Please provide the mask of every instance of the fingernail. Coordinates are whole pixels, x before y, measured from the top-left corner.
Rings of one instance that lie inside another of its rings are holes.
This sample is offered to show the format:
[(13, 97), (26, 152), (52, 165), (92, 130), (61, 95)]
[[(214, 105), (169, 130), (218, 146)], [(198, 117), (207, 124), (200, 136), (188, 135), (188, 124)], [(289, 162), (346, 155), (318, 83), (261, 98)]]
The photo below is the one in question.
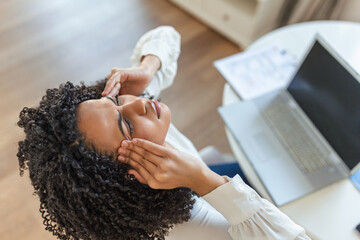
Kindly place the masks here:
[(124, 147), (128, 147), (128, 143), (124, 140), (124, 142), (123, 140), (121, 146)]
[(132, 142), (132, 143), (136, 144), (137, 143), (137, 139), (133, 139)]
[(125, 158), (122, 156), (118, 156), (118, 160), (121, 161), (125, 161)]
[(126, 154), (126, 150), (122, 148), (120, 148), (119, 152), (123, 154)]

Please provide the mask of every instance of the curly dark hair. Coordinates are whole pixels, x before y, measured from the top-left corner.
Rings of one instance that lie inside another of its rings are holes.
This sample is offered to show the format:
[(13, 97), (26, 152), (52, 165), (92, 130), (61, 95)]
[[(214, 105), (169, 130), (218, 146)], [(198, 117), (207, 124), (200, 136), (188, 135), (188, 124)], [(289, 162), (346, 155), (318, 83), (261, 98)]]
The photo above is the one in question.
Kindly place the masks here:
[(139, 182), (127, 173), (129, 166), (114, 160), (112, 155), (101, 154), (86, 144), (84, 137), (77, 129), (76, 109), (79, 104), (85, 100), (100, 98), (106, 79), (92, 86), (74, 85), (69, 82), (61, 85), (57, 88), (47, 90), (38, 107), (34, 108), (24, 108), (20, 113), (19, 127), (23, 128), (26, 136), (24, 140), (19, 142), (18, 158), (20, 167), (20, 176), (27, 168), (34, 189), (40, 200), (40, 211), (44, 220), (45, 229), (51, 232), (60, 239), (163, 239), (174, 225), (188, 220), (194, 203), (194, 192), (187, 188), (180, 188), (169, 190), (155, 190)]

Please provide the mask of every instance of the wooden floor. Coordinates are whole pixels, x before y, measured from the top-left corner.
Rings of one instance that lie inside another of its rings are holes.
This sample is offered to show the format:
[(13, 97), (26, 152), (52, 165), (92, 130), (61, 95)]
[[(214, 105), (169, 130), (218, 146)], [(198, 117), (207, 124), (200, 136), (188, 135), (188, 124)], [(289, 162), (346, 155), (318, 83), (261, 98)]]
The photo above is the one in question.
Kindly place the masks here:
[(105, 0), (99, 1), (73, 0), (2, 0), (0, 4), (0, 104), (1, 115), (0, 120), (0, 240), (17, 240), (22, 239), (31, 240), (54, 239), (49, 233), (45, 232), (39, 212), (39, 203), (36, 196), (32, 195), (33, 191), (27, 176), (21, 178), (18, 173), (17, 152), (17, 143), (23, 136), (16, 124), (20, 110), (25, 106), (35, 106), (47, 88), (56, 87), (61, 83), (68, 80), (78, 83), (82, 81), (89, 83), (104, 77), (112, 67), (128, 67), (131, 54), (137, 40), (145, 32), (159, 25), (172, 25), (182, 34), (182, 50), (176, 80), (172, 87), (162, 93), (162, 101), (168, 104), (172, 111), (173, 121), (180, 131), (190, 138), (198, 149), (214, 144), (223, 153), (231, 153), (224, 131), (223, 124), (216, 110), (221, 103), (224, 81), (212, 65), (212, 61), (240, 51), (239, 48), (191, 16), (165, 0)]

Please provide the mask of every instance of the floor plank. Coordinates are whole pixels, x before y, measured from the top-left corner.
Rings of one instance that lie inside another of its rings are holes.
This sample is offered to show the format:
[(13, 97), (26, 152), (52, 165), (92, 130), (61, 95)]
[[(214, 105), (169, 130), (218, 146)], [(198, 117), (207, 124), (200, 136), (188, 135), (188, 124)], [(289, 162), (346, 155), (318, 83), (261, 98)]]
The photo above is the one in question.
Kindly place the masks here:
[(0, 108), (2, 115), (0, 122), (0, 239), (14, 240), (22, 239), (37, 240), (54, 239), (49, 233), (45, 232), (38, 209), (39, 203), (36, 196), (32, 195), (33, 190), (28, 177), (19, 177), (17, 158), (16, 159), (17, 143), (24, 135), (16, 125), (21, 107), (36, 105), (47, 88), (56, 87), (61, 83), (67, 81), (91, 83), (106, 76), (113, 66), (124, 67), (129, 66), (129, 59), (136, 42), (143, 33), (159, 25), (172, 25), (179, 31), (182, 37), (182, 51), (179, 61), (178, 73), (172, 87), (164, 91), (161, 96), (163, 102), (169, 105), (175, 125), (194, 142), (195, 146), (200, 149), (208, 145), (215, 145), (222, 153), (230, 153), (230, 149), (224, 131), (223, 124), (216, 110), (221, 104), (224, 81), (212, 65), (213, 61), (240, 51), (238, 47), (174, 5), (165, 0), (120, 0), (86, 1), (54, 0), (50, 1), (36, 0), (2, 0), (0, 5)]

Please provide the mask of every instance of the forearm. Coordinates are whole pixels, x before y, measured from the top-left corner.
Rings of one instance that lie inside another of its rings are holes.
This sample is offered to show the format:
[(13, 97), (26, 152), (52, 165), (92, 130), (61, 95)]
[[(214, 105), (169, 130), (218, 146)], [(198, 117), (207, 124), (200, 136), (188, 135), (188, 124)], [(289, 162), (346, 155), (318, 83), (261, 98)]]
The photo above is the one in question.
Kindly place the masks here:
[(140, 67), (144, 68), (146, 72), (147, 71), (150, 75), (151, 76), (151, 80), (152, 78), (160, 68), (161, 66), (161, 62), (159, 58), (157, 56), (153, 55), (147, 55), (143, 57), (140, 64)]
[(142, 59), (146, 56), (150, 55), (157, 56), (160, 61), (160, 66), (159, 70), (155, 74), (153, 79), (147, 88), (147, 92), (151, 95), (158, 96), (162, 90), (168, 87), (172, 84), (176, 74), (177, 70), (177, 60), (180, 53), (181, 39), (180, 35), (174, 28), (166, 26), (162, 26), (154, 29), (148, 32), (141, 37), (135, 47), (133, 54), (131, 58), (131, 66), (136, 67), (140, 65)]
[(199, 170), (194, 179), (192, 179), (190, 185), (189, 183), (189, 187), (201, 196), (203, 196), (209, 193), (227, 182), (225, 179), (208, 168), (208, 167), (204, 166)]

